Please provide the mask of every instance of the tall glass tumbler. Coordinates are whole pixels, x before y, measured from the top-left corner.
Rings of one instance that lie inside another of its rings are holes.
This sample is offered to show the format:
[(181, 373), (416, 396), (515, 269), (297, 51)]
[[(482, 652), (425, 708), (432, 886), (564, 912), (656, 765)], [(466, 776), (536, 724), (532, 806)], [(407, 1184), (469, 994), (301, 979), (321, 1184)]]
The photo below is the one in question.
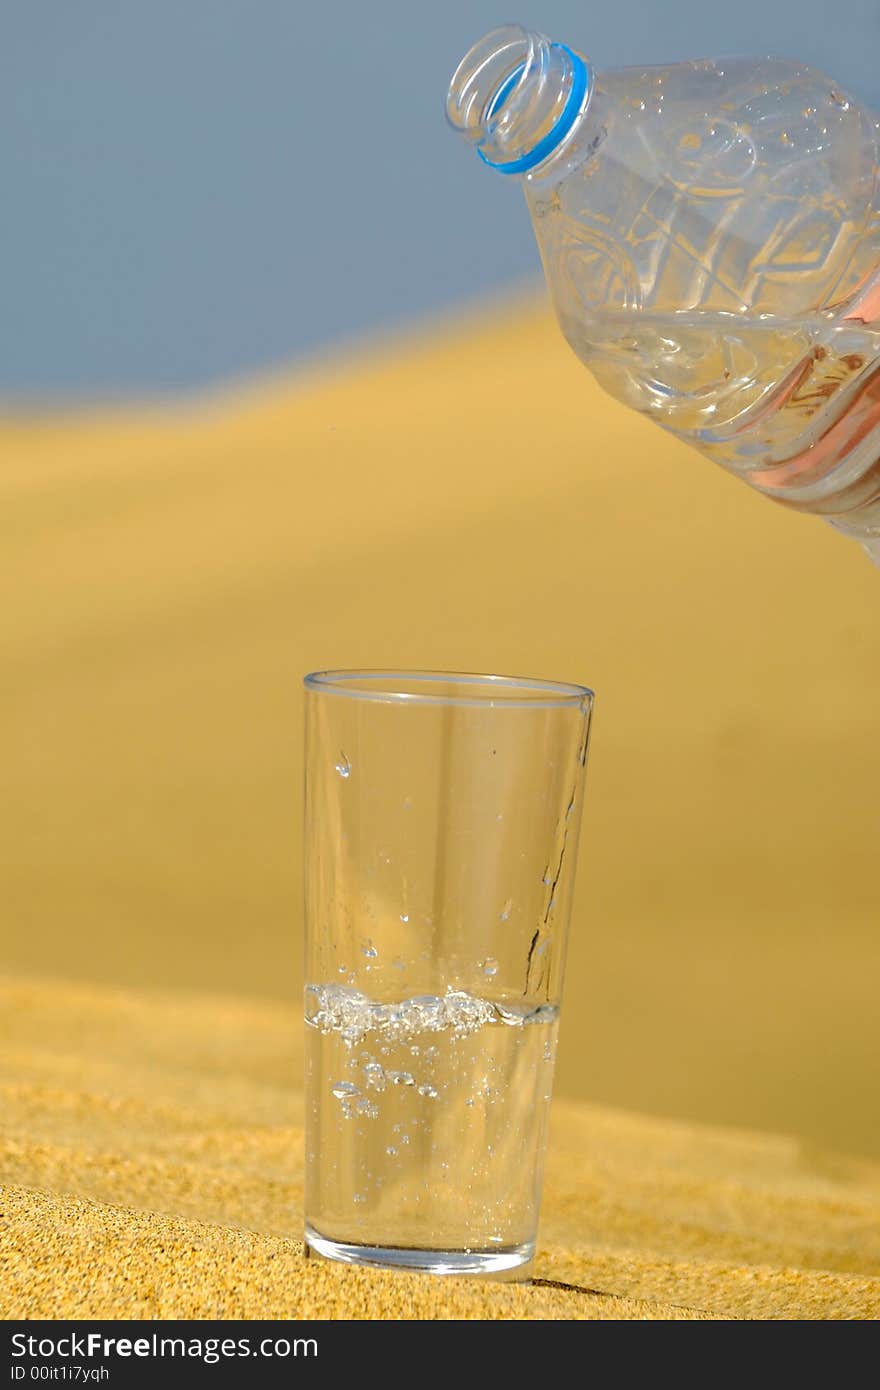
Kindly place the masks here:
[(337, 671), (306, 676), (305, 892), (306, 896), (306, 1239), (313, 1252), (340, 1260), (445, 1273), (501, 1273), (529, 1263), (534, 1252), (593, 694), (578, 685), (503, 677), (420, 672)]

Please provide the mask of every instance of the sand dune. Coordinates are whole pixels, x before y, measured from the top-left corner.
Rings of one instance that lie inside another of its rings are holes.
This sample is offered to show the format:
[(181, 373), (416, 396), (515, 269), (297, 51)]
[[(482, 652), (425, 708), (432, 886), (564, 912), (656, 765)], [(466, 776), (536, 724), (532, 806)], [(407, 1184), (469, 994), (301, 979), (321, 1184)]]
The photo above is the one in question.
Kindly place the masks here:
[[(878, 1310), (878, 1168), (827, 1153), (829, 1147), (876, 1155), (877, 799), (878, 575), (858, 550), (819, 525), (780, 512), (599, 391), (564, 345), (545, 308), (512, 304), (242, 391), (187, 404), (0, 420), (0, 617), (3, 796), (0, 800), (0, 1082), (0, 1311), (9, 1314), (597, 1317), (866, 1316)], [(302, 1139), (299, 1067), (301, 674), (326, 665), (406, 666), (499, 671), (583, 680), (598, 691), (560, 1050), (556, 1103), (537, 1286), (501, 1288), (373, 1276), (306, 1263), (299, 1247)], [(764, 1130), (761, 1134), (648, 1118), (637, 1111)]]
[(365, 1273), (304, 1259), (301, 1243), (302, 1155), (299, 1024), (295, 1010), (270, 1003), (57, 985), (8, 979), (0, 983), (0, 1182), (0, 1316), (144, 1317), (859, 1318), (880, 1315), (880, 1166), (805, 1150), (797, 1141), (656, 1121), (567, 1101), (555, 1105), (536, 1278), (548, 1282), (519, 1286)]
[(879, 577), (861, 553), (824, 527), (779, 511), (601, 392), (566, 347), (545, 309), (513, 305), (246, 391), (176, 408), (120, 409), (0, 423), (0, 643), (2, 969), (62, 978), (295, 998), (300, 986), (301, 674), (320, 665), (400, 665), (492, 670), (584, 680), (598, 691), (569, 968), (558, 1083), (565, 1094), (651, 1112), (797, 1132), (811, 1141), (878, 1155), (880, 1136), (873, 1107), (878, 951), (876, 884), (880, 766), (875, 693), (880, 678)]

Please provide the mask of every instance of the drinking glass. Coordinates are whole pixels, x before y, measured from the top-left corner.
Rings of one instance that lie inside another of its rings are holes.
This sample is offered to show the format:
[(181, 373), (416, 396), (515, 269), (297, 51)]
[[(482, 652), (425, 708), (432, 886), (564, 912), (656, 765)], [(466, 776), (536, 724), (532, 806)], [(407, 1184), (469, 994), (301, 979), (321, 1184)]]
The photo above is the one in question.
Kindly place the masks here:
[(435, 1272), (503, 1275), (528, 1264), (534, 1252), (593, 695), (582, 685), (500, 676), (366, 670), (319, 672), (306, 677), (306, 801), (305, 805), (306, 1239), (311, 1252), (338, 1260)]

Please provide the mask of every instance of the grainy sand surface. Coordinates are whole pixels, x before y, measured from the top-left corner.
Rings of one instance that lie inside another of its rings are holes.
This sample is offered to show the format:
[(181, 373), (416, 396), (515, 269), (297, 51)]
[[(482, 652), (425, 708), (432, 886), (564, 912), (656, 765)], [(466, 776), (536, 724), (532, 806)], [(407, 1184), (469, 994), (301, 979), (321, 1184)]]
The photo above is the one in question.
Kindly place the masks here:
[(294, 1007), (200, 996), (180, 996), (5, 979), (0, 991), (0, 1317), (638, 1318), (866, 1318), (880, 1315), (880, 1165), (816, 1152), (791, 1139), (652, 1120), (572, 1102), (555, 1103), (536, 1281), (525, 1286), (378, 1274), (304, 1259), (302, 1244), (302, 1108), (299, 1024)]
[[(880, 1169), (827, 1154), (832, 1148), (880, 1157), (876, 1102), (877, 934), (879, 576), (858, 549), (819, 524), (782, 512), (604, 393), (569, 351), (544, 301), (470, 314), (254, 386), (190, 402), (1, 417), (0, 910), (0, 1311), (6, 1314), (633, 1317), (865, 1317), (878, 1311)], [(562, 1024), (558, 1091), (552, 1132), (536, 1287), (451, 1284), (323, 1266), (302, 1257), (299, 999), (301, 948), (301, 675), (338, 664), (485, 670), (583, 680), (598, 690)]]

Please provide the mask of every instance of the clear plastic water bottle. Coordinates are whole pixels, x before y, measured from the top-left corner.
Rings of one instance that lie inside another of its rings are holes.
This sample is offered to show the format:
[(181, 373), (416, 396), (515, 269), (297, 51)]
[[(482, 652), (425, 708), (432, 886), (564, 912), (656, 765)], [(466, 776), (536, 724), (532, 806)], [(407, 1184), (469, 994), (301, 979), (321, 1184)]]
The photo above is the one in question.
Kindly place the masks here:
[(556, 313), (567, 340), (610, 395), (639, 410), (777, 502), (824, 518), (880, 556), (880, 120), (815, 69), (781, 59), (701, 61), (597, 73), (577, 51), (514, 25), (489, 33), (468, 52), (451, 80), (447, 117), (489, 167), (522, 180)]

